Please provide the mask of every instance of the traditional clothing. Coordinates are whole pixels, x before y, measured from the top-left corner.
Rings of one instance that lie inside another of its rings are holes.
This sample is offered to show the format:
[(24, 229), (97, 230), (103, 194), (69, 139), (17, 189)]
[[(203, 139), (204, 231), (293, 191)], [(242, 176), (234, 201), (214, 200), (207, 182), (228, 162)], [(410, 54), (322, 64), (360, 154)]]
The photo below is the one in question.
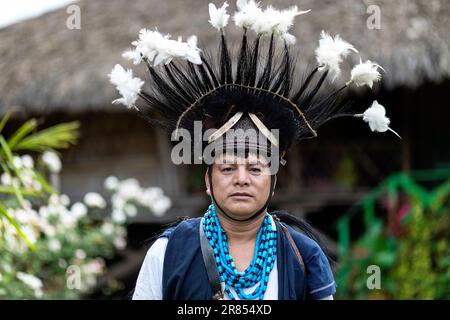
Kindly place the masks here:
[[(349, 80), (339, 89), (325, 90), (325, 81), (334, 81), (341, 76), (340, 65), (347, 55), (359, 53), (353, 46), (339, 37), (322, 32), (316, 54), (317, 65), (301, 81), (297, 81), (296, 64), (290, 48), (297, 40), (289, 32), (295, 17), (306, 13), (295, 6), (281, 11), (270, 6), (263, 10), (255, 0), (237, 0), (237, 11), (233, 17), (234, 23), (244, 31), (237, 56), (232, 54), (225, 35), (225, 29), (231, 16), (227, 14), (227, 2), (220, 8), (209, 4), (210, 24), (219, 31), (220, 48), (217, 56), (197, 47), (197, 37), (192, 35), (185, 43), (180, 38), (176, 41), (156, 30), (141, 29), (137, 40), (131, 43), (135, 48), (124, 53), (124, 57), (133, 60), (134, 64), (145, 63), (149, 74), (149, 83), (144, 88), (144, 81), (133, 76), (132, 71), (116, 65), (109, 76), (123, 97), (114, 101), (135, 110), (152, 124), (163, 126), (171, 135), (173, 141), (187, 141), (193, 156), (189, 159), (190, 163), (205, 163), (210, 167), (221, 153), (230, 152), (247, 157), (249, 153), (261, 154), (269, 159), (271, 180), (270, 192), (265, 204), (248, 219), (238, 220), (229, 216), (216, 200), (212, 180), (212, 170), (208, 170), (212, 203), (202, 219), (191, 219), (165, 231), (161, 237), (168, 239), (167, 246), (156, 260), (160, 264), (164, 259), (159, 295), (165, 299), (206, 299), (224, 296), (233, 299), (263, 299), (273, 295), (273, 279), (277, 279), (276, 298), (284, 299), (322, 298), (335, 292), (335, 285), (326, 255), (315, 241), (314, 235), (305, 223), (285, 215), (289, 221), (297, 221), (297, 230), (273, 218), (267, 210), (275, 185), (278, 164), (285, 165), (284, 156), (293, 143), (317, 136), (317, 129), (327, 121), (346, 116), (361, 118), (368, 123), (372, 131), (384, 132), (390, 130), (384, 107), (375, 101), (364, 113), (350, 112), (351, 107), (358, 107), (358, 101), (351, 101), (345, 92), (350, 85), (372, 87), (373, 83), (380, 80), (379, 65), (370, 61), (361, 62), (353, 68)], [(265, 215), (256, 243), (254, 259), (244, 273), (238, 272), (228, 251), (227, 236), (215, 214), (215, 208), (231, 220), (246, 221)], [(136, 289), (136, 299), (140, 296), (145, 274), (144, 264)], [(195, 131), (198, 123), (201, 127), (200, 135)], [(216, 286), (220, 280), (222, 289)]]
[[(207, 300), (212, 298), (213, 294), (208, 279), (200, 248), (198, 230), (200, 223), (200, 217), (182, 222), (176, 227), (169, 228), (162, 234), (149, 251), (142, 266), (134, 293), (133, 299), (168, 299)], [(300, 265), (284, 233), (278, 231), (276, 264), (270, 275), (268, 289), (264, 295), (264, 300), (289, 300), (324, 299), (335, 293), (336, 287), (331, 270), (326, 256), (314, 240), (288, 226), (287, 227), (301, 252), (305, 262), (306, 268)], [(249, 287), (247, 292), (253, 292), (259, 284)], [(225, 283), (221, 282), (222, 287), (225, 288)]]

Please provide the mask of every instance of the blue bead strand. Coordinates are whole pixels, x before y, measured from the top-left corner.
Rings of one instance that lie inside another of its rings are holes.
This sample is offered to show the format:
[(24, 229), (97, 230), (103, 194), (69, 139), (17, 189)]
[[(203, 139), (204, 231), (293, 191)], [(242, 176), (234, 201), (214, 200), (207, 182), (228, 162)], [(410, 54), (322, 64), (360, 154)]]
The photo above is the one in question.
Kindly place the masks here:
[[(225, 285), (225, 292), (233, 301), (235, 297), (230, 288), (234, 289), (239, 299), (263, 299), (267, 288), (268, 280), (276, 259), (277, 237), (276, 229), (272, 229), (270, 215), (266, 212), (264, 220), (261, 227), (258, 232), (255, 244), (253, 259), (247, 268), (242, 272), (237, 271), (236, 267), (229, 252), (228, 239), (225, 231), (221, 228), (219, 220), (213, 204), (211, 204), (204, 216), (204, 220), (203, 229), (208, 240), (213, 249), (215, 260), (217, 264), (221, 280)], [(259, 284), (255, 290), (249, 294), (244, 294), (244, 289), (255, 286), (258, 282)]]

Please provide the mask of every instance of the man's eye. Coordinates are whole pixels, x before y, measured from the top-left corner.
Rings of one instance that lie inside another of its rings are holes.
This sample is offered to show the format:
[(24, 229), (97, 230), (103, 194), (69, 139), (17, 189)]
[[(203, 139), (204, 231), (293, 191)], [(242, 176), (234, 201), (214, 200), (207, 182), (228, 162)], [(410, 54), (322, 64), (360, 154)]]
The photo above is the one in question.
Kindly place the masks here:
[(254, 168), (251, 168), (251, 171), (256, 173), (260, 173), (262, 171), (261, 168), (256, 167), (252, 167)]
[(232, 170), (232, 168), (230, 167), (225, 167), (220, 170), (223, 172), (231, 172)]

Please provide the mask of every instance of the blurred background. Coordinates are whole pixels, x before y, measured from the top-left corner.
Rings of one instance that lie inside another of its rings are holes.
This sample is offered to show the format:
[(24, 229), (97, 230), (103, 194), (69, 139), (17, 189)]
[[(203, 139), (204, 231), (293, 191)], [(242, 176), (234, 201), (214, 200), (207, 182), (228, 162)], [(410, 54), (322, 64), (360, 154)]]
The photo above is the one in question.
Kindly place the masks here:
[[(204, 191), (204, 168), (199, 166), (174, 166), (170, 160), (171, 145), (166, 135), (121, 106), (110, 104), (118, 95), (106, 76), (117, 62), (132, 68), (121, 56), (143, 27), (185, 38), (195, 33), (200, 39), (199, 47), (217, 48), (217, 33), (208, 23), (208, 1), (155, 0), (25, 1), (1, 1), (0, 8), (0, 173), (0, 299), (42, 298), (47, 299), (125, 299), (130, 296), (152, 235), (179, 216), (202, 216), (210, 201)], [(281, 8), (296, 4), (301, 10), (312, 9), (310, 13), (297, 18), (292, 32), (297, 38), (299, 73), (314, 65), (314, 52), (322, 29), (340, 35), (360, 50), (361, 57), (379, 63), (386, 71), (370, 95), (363, 90), (368, 102), (375, 99), (386, 107), (392, 128), (402, 136), (402, 141), (389, 133), (373, 134), (363, 121), (343, 120), (328, 123), (319, 129), (319, 138), (306, 141), (294, 147), (287, 156), (287, 165), (279, 173), (276, 193), (269, 209), (282, 209), (308, 220), (324, 233), (337, 264), (334, 271), (338, 286), (336, 299), (450, 299), (450, 104), (450, 2), (442, 0), (341, 0), (263, 1)], [(226, 35), (237, 44), (241, 30), (229, 25)], [(350, 63), (345, 62), (343, 73), (349, 74)], [(144, 79), (144, 68), (133, 68)], [(235, 1), (230, 1), (229, 13), (235, 10)]]

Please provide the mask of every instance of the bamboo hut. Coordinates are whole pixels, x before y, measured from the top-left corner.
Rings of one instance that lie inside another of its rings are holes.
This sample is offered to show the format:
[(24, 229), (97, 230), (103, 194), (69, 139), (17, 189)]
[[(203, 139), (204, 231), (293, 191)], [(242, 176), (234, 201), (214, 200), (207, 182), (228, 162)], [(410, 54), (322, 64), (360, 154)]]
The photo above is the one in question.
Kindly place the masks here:
[[(70, 30), (65, 26), (70, 15), (65, 8), (0, 29), (0, 114), (13, 108), (18, 123), (25, 117), (37, 116), (49, 124), (72, 120), (81, 120), (81, 139), (77, 145), (63, 153), (64, 167), (61, 178), (63, 192), (76, 199), (87, 191), (100, 191), (106, 176), (135, 177), (145, 186), (158, 185), (173, 199), (173, 207), (165, 217), (157, 218), (150, 214), (140, 214), (135, 221), (159, 224), (178, 216), (199, 215), (209, 202), (203, 191), (201, 170), (175, 167), (170, 161), (170, 146), (166, 136), (120, 106), (110, 104), (118, 96), (106, 76), (117, 62), (131, 67), (120, 55), (137, 36), (139, 29), (158, 27), (160, 31), (185, 38), (195, 33), (201, 41), (199, 47), (216, 46), (216, 33), (207, 24), (208, 16), (207, 1), (105, 0), (82, 0), (76, 3), (80, 8), (81, 28)], [(288, 165), (280, 174), (274, 205), (298, 214), (318, 212), (313, 216), (308, 216), (317, 226), (327, 229), (335, 216), (322, 209), (351, 205), (389, 174), (396, 171), (450, 165), (450, 133), (445, 119), (449, 119), (450, 75), (450, 2), (441, 0), (344, 0), (340, 1), (318, 0), (302, 0), (299, 9), (313, 9), (310, 13), (297, 18), (294, 31), (300, 54), (299, 71), (314, 64), (314, 52), (322, 29), (342, 37), (360, 49), (362, 59), (369, 59), (382, 65), (386, 71), (373, 96), (386, 106), (394, 128), (404, 138), (401, 142), (392, 136), (371, 134), (365, 125), (351, 120), (328, 124), (319, 131), (320, 139), (306, 142), (294, 149), (288, 157)], [(145, 250), (126, 250), (122, 264), (115, 266), (99, 286), (110, 278), (128, 277), (132, 287)], [(374, 15), (379, 14), (379, 28), (367, 27)], [(226, 34), (237, 41), (238, 29), (230, 26)], [(290, 6), (294, 1), (269, 1), (275, 5)], [(149, 237), (149, 230), (146, 226), (142, 238)]]
[[(77, 199), (86, 190), (101, 190), (103, 179), (112, 174), (122, 177), (138, 177), (142, 185), (160, 185), (174, 200), (174, 205), (167, 217), (158, 219), (150, 215), (140, 215), (138, 220), (160, 222), (177, 216), (198, 214), (208, 201), (201, 186), (203, 177), (200, 171), (177, 168), (169, 162), (169, 143), (162, 133), (147, 126), (143, 121), (120, 106), (110, 104), (118, 96), (106, 77), (116, 62), (129, 66), (120, 56), (135, 38), (142, 27), (153, 28), (157, 26), (163, 32), (185, 37), (196, 33), (201, 40), (200, 47), (217, 45), (216, 33), (207, 24), (208, 16), (207, 1), (195, 0), (191, 1), (119, 0), (83, 0), (76, 3), (80, 8), (81, 28), (70, 30), (66, 24), (70, 14), (63, 8), (0, 30), (0, 109), (2, 113), (12, 108), (22, 117), (39, 116), (47, 124), (76, 119), (82, 122), (82, 137), (78, 145), (64, 153), (64, 169), (62, 173), (62, 191)], [(361, 197), (368, 188), (393, 171), (446, 164), (449, 157), (448, 132), (440, 123), (449, 112), (447, 106), (450, 71), (450, 4), (446, 1), (407, 0), (397, 1), (378, 0), (372, 1), (352, 0), (334, 1), (302, 0), (299, 9), (313, 9), (310, 13), (297, 18), (294, 31), (300, 54), (299, 71), (314, 64), (314, 52), (321, 30), (337, 33), (360, 49), (362, 58), (378, 62), (387, 70), (374, 96), (386, 105), (394, 127), (403, 137), (402, 143), (387, 135), (372, 135), (363, 123), (345, 122), (327, 125), (319, 133), (322, 139), (302, 144), (288, 156), (288, 166), (280, 175), (277, 203), (298, 213), (318, 210), (327, 205), (348, 205)], [(230, 25), (226, 35), (236, 40), (240, 31)], [(339, 186), (340, 177), (356, 171), (355, 177)], [(374, 15), (379, 14), (379, 28), (367, 27)], [(270, 1), (275, 5), (289, 6), (294, 1)], [(330, 176), (334, 176), (337, 183), (330, 183)], [(231, 11), (236, 4), (230, 3)]]

